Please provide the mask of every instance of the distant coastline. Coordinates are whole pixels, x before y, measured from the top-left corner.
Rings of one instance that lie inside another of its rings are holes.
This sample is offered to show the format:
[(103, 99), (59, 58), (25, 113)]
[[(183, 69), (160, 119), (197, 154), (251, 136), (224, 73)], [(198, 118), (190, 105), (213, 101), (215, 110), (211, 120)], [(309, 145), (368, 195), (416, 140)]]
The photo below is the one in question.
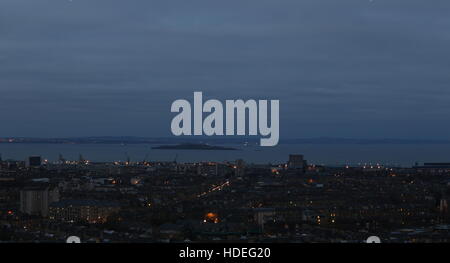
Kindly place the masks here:
[[(0, 144), (125, 144), (123, 145), (132, 144), (163, 145), (184, 144), (205, 144), (234, 145), (259, 146), (259, 139), (252, 137), (235, 137), (231, 138), (215, 137), (199, 136), (194, 138), (178, 137), (153, 137), (111, 136), (105, 136), (101, 137), (79, 137), (57, 138), (7, 137), (0, 138)], [(300, 144), (323, 145), (343, 144), (350, 145), (369, 145), (390, 144), (394, 145), (415, 144), (450, 144), (450, 140), (440, 139), (392, 139), (388, 138), (374, 139), (361, 139), (345, 138), (323, 137), (315, 138), (291, 138), (281, 139), (279, 144)]]
[(226, 147), (218, 146), (203, 144), (199, 144), (185, 143), (187, 144), (168, 145), (164, 145), (152, 147), (152, 149), (163, 150), (238, 150), (238, 149), (230, 147)]

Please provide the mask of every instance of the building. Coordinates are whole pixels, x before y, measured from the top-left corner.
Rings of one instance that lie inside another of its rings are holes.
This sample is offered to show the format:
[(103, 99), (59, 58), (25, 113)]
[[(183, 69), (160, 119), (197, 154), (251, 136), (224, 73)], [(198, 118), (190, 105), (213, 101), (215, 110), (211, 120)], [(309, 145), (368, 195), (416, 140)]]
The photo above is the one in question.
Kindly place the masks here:
[(215, 163), (202, 163), (197, 166), (197, 173), (198, 175), (207, 176), (215, 175), (217, 174), (217, 170), (216, 165)]
[(120, 205), (115, 202), (106, 201), (88, 200), (65, 200), (57, 202), (51, 204), (49, 210), (49, 218), (53, 220), (57, 220), (67, 222), (77, 222), (100, 223), (105, 223), (108, 217), (114, 213), (118, 212), (120, 209)]
[(246, 165), (243, 159), (237, 159), (235, 165), (235, 176), (237, 177), (241, 177), (241, 178), (245, 176), (246, 170)]
[(49, 204), (55, 202), (59, 201), (59, 192), (56, 187), (41, 186), (32, 187), (26, 188), (20, 191), (20, 212), (30, 215), (36, 215), (46, 217), (48, 216)]
[(40, 167), (42, 164), (42, 158), (39, 156), (30, 156), (28, 159), (28, 163), (29, 167)]
[(264, 225), (269, 221), (273, 220), (276, 216), (276, 210), (273, 208), (255, 208), (254, 210), (253, 208), (254, 218), (254, 219), (264, 232)]
[(427, 174), (449, 174), (450, 172), (450, 163), (425, 163), (422, 165), (420, 165), (416, 163), (417, 164), (413, 167), (415, 168), (417, 172)]
[(289, 158), (288, 165), (287, 163), (288, 169), (297, 170), (302, 170), (304, 171), (306, 167), (306, 162), (303, 155), (290, 155)]

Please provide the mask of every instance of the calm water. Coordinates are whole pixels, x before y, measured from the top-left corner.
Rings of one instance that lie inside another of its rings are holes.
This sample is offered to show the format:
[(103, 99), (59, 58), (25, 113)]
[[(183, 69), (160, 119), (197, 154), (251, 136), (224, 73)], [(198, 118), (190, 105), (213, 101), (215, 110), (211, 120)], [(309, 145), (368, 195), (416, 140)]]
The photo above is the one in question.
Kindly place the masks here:
[(78, 160), (79, 154), (82, 154), (84, 158), (93, 161), (113, 161), (126, 160), (128, 155), (132, 161), (152, 160), (165, 161), (172, 161), (177, 157), (178, 162), (207, 161), (233, 161), (237, 159), (243, 159), (249, 163), (272, 163), (285, 162), (290, 154), (304, 154), (306, 159), (311, 163), (319, 164), (336, 165), (366, 163), (398, 164), (404, 166), (410, 166), (416, 162), (450, 162), (450, 144), (438, 145), (434, 144), (430, 145), (391, 145), (387, 144), (379, 145), (355, 145), (335, 144), (331, 145), (301, 144), (279, 145), (275, 147), (251, 147), (233, 146), (241, 150), (235, 151), (209, 151), (187, 150), (157, 150), (151, 149), (151, 145), (114, 145), (86, 144), (80, 145), (46, 144), (0, 144), (0, 152), (4, 159), (24, 160), (31, 155), (39, 155), (51, 161), (58, 159), (59, 154), (70, 160)]

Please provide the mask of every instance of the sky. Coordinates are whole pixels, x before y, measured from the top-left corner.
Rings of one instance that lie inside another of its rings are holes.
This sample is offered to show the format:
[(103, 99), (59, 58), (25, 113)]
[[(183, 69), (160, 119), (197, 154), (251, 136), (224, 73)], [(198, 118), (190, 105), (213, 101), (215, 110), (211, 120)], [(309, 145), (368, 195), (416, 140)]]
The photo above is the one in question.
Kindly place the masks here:
[(193, 91), (202, 91), (205, 99), (280, 99), (280, 138), (336, 137), (357, 138), (409, 138), (450, 139), (450, 0), (440, 0), (214, 0), (0, 0), (0, 136), (51, 137), (92, 136), (132, 136), (171, 137), (170, 124), (174, 114), (170, 112), (171, 103), (179, 98), (193, 101)]

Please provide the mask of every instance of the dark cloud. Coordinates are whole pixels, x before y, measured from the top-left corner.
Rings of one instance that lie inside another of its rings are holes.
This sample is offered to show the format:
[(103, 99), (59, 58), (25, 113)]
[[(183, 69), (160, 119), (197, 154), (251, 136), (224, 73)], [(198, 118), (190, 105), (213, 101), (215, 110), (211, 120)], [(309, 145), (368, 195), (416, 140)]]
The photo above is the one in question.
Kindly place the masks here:
[(1, 0), (0, 6), (0, 105), (2, 126), (0, 136), (136, 135), (143, 136), (168, 136), (171, 117), (169, 110), (172, 101), (179, 98), (191, 98), (193, 91), (200, 90), (210, 98), (274, 98), (281, 100), (281, 132), (284, 137), (336, 136), (357, 137), (434, 137), (447, 138), (450, 131), (449, 119), (450, 47), (450, 2), (443, 0), (366, 0), (247, 0), (231, 1), (189, 0), (159, 1), (139, 0), (130, 1), (114, 0)]

